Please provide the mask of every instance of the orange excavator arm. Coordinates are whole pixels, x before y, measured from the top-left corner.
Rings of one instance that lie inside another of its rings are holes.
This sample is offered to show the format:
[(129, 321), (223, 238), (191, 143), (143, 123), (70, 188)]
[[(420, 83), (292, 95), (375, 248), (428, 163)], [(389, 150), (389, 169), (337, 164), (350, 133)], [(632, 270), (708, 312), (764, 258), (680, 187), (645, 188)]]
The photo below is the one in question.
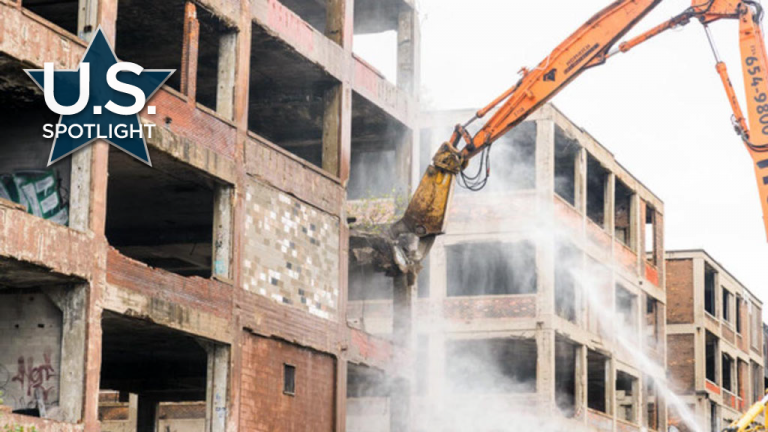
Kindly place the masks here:
[[(587, 69), (602, 64), (614, 54), (627, 51), (667, 30), (688, 24), (693, 19), (697, 19), (704, 25), (716, 56), (718, 72), (723, 81), (729, 101), (734, 112), (733, 125), (744, 141), (754, 160), (765, 219), (768, 222), (768, 63), (760, 25), (762, 6), (753, 0), (691, 0), (695, 3), (682, 13), (630, 40), (616, 45), (622, 37), (662, 1), (660, 0), (618, 0), (595, 15), (561, 44), (533, 70), (523, 69), (519, 82), (477, 113), (468, 123), (457, 125), (451, 138), (441, 146), (423, 177), (402, 219), (393, 225), (392, 234), (412, 233), (422, 238), (431, 238), (444, 232), (448, 210), (455, 181), (459, 175), (466, 186), (472, 189), (478, 189), (485, 185), (489, 171), (472, 177), (463, 173), (470, 159), (487, 151), (494, 142), (524, 120)], [(740, 19), (741, 47), (747, 92), (749, 123), (745, 118), (737, 100), (724, 63), (720, 60), (706, 25), (721, 19)], [(465, 129), (472, 123), (498, 108), (476, 134), (472, 135)]]

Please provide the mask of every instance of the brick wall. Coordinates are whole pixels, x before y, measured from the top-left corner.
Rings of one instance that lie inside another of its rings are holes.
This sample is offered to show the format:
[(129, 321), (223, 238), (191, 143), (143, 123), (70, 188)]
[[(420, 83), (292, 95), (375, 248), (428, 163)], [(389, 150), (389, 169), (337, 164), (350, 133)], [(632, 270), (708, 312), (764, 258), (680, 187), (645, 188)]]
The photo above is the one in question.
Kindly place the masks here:
[[(240, 430), (255, 432), (303, 431), (310, 432), (332, 432), (335, 428), (335, 402), (336, 362), (333, 357), (285, 342), (265, 338), (248, 333), (244, 334), (242, 355), (243, 359), (241, 382)], [(295, 366), (295, 397), (283, 393), (283, 376), (285, 363)]]
[(667, 290), (667, 323), (672, 324), (693, 323), (694, 319), (694, 302), (693, 297), (694, 293), (693, 278), (693, 261), (689, 259), (687, 260), (667, 260), (666, 264)]
[(35, 390), (40, 388), (47, 407), (57, 406), (59, 399), (59, 382), (61, 349), (62, 315), (60, 311), (45, 294), (39, 292), (19, 293), (0, 293), (0, 389), (4, 403), (14, 409), (36, 408)]
[(278, 191), (251, 180), (247, 185), (246, 194), (245, 248), (243, 256), (243, 286), (247, 290), (272, 299), (277, 302), (299, 308), (322, 318), (336, 320), (339, 295), (339, 265), (340, 247), (339, 220)]
[(667, 365), (667, 373), (671, 380), (671, 386), (672, 390), (679, 394), (692, 394), (695, 389), (695, 350), (694, 346), (695, 340), (693, 334), (684, 334), (682, 335), (668, 335), (667, 340), (667, 348), (668, 352)]

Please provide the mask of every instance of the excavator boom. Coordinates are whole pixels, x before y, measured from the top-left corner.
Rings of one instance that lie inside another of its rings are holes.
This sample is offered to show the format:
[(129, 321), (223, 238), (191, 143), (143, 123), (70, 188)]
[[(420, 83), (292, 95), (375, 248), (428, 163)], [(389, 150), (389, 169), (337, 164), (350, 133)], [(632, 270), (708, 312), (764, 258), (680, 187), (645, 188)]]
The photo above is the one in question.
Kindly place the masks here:
[[(484, 179), (478, 180), (463, 173), (471, 158), (488, 150), (495, 141), (522, 122), (537, 109), (550, 100), (563, 88), (589, 68), (605, 63), (608, 58), (620, 52), (626, 52), (640, 44), (670, 29), (685, 25), (697, 18), (705, 27), (716, 57), (716, 69), (722, 80), (734, 114), (732, 123), (747, 147), (754, 161), (766, 228), (768, 234), (768, 62), (760, 23), (763, 13), (761, 5), (753, 0), (693, 0), (693, 5), (680, 14), (634, 38), (617, 45), (620, 39), (663, 0), (617, 0), (594, 16), (556, 48), (533, 70), (522, 69), (522, 77), (516, 84), (478, 112), (469, 122), (456, 126), (454, 133), (438, 150), (414, 194), (402, 219), (393, 225), (391, 231), (394, 236), (410, 232), (422, 238), (432, 238), (444, 232), (454, 184), (459, 176), (470, 189), (483, 187), (489, 171)], [(742, 113), (724, 63), (720, 60), (707, 25), (721, 19), (738, 19), (740, 23), (740, 39), (747, 98), (747, 117)], [(472, 135), (466, 129), (469, 124), (482, 118), (496, 109), (476, 134)]]

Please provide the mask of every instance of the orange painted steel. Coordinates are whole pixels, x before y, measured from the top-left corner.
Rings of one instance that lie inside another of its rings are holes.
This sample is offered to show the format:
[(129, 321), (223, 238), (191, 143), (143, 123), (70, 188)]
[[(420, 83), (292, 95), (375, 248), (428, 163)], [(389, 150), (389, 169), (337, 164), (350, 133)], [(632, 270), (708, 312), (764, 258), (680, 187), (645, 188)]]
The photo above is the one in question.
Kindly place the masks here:
[[(627, 41), (615, 46), (623, 36), (663, 0), (617, 0), (595, 15), (556, 48), (534, 69), (521, 71), (522, 77), (516, 84), (478, 112), (467, 124), (457, 126), (451, 138), (439, 149), (416, 191), (402, 220), (393, 226), (393, 233), (412, 232), (423, 238), (443, 234), (455, 179), (462, 174), (470, 159), (489, 147), (498, 139), (520, 123), (587, 69), (602, 64), (614, 54), (627, 51), (671, 29), (686, 25), (692, 20), (697, 19), (704, 25), (716, 58), (716, 69), (722, 81), (733, 112), (734, 127), (743, 140), (754, 160), (766, 230), (768, 234), (768, 60), (760, 24), (763, 12), (759, 3), (753, 0), (693, 0), (692, 6), (676, 16)], [(707, 25), (722, 19), (738, 19), (740, 23), (740, 39), (747, 98), (747, 117), (743, 114), (724, 63), (720, 60)], [(490, 113), (497, 109), (476, 134), (471, 135), (465, 127)]]

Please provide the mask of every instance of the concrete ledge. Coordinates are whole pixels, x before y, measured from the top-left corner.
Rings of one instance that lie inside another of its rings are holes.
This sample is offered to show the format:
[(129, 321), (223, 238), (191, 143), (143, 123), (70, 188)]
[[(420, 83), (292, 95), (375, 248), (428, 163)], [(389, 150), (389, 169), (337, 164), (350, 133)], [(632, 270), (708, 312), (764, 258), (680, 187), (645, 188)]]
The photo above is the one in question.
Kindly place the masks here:
[(16, 427), (23, 427), (27, 430), (35, 430), (38, 432), (83, 432), (85, 427), (81, 424), (72, 424), (59, 422), (32, 417), (14, 414), (7, 414), (0, 412), (0, 428), (16, 431)]
[(93, 242), (92, 235), (77, 231), (34, 216), (16, 208), (10, 208), (0, 205), (0, 257), (8, 258), (33, 264), (65, 276), (72, 276), (86, 280), (90, 279), (92, 268), (95, 264)]

